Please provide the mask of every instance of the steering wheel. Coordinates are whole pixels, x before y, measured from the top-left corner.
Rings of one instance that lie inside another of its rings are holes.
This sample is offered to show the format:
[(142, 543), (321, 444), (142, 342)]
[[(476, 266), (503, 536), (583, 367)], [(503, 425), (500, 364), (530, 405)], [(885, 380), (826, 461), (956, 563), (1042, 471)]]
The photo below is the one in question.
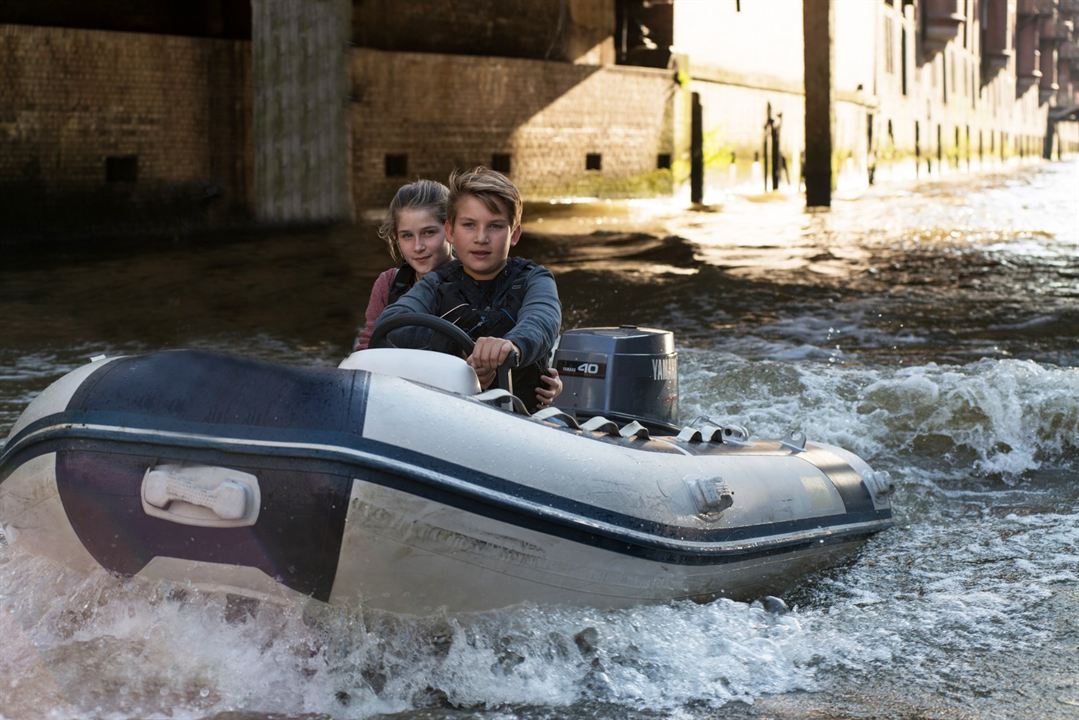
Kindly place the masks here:
[[(379, 323), (373, 331), (367, 347), (372, 348), (383, 347), (398, 348), (388, 336), (390, 332), (402, 327), (419, 327), (428, 329), (448, 340), (462, 358), (466, 358), (472, 353), (475, 344), (469, 335), (456, 325), (440, 317), (423, 313), (403, 313), (391, 317)], [(496, 372), (495, 386), (513, 392), (513, 384), (509, 369), (516, 365), (516, 355), (512, 353)]]
[(473, 352), (474, 342), (469, 335), (456, 325), (438, 316), (422, 313), (403, 313), (391, 317), (379, 323), (373, 330), (368, 347), (372, 348), (381, 347), (397, 348), (388, 335), (392, 331), (402, 327), (417, 327), (429, 329), (450, 342), (454, 350), (459, 353), (461, 357), (466, 358)]

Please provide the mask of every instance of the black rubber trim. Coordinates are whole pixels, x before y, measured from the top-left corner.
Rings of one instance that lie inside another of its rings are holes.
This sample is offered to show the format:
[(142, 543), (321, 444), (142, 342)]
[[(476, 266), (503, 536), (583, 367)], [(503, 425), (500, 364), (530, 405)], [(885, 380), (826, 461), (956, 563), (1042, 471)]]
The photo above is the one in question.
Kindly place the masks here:
[[(124, 575), (135, 575), (156, 557), (246, 566), (262, 570), (268, 576), (298, 592), (328, 601), (337, 569), (352, 482), (348, 475), (293, 463), (266, 463), (264, 459), (229, 456), (227, 468), (252, 473), (258, 478), (261, 503), (257, 522), (250, 527), (220, 528), (186, 525), (149, 515), (142, 507), (141, 488), (145, 471), (163, 463), (195, 460), (194, 453), (181, 449), (148, 445), (139, 452), (117, 452), (117, 443), (79, 442), (57, 452), (56, 467), (57, 486), (68, 520), (84, 547), (103, 568)], [(201, 455), (214, 466), (221, 453)]]
[(838, 456), (824, 448), (812, 447), (795, 456), (803, 459), (826, 474), (837, 490), (848, 512), (859, 513), (870, 511), (874, 508), (872, 496), (858, 472)]
[(167, 418), (174, 422), (218, 425), (302, 429), (321, 431), (344, 429), (362, 435), (368, 373), (328, 367), (300, 368), (196, 350), (177, 350), (115, 359), (85, 380), (72, 395), (66, 411), (106, 412)]

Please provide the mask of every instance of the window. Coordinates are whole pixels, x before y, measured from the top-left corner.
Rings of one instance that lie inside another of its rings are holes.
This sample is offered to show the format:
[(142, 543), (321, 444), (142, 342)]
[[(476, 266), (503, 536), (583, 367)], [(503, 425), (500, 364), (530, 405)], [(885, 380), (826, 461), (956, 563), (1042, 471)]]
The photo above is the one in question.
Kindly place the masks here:
[(948, 70), (947, 53), (942, 53), (940, 56), (940, 78), (942, 90), (942, 102), (947, 105), (948, 99), (948, 86), (947, 82), (948, 78)]
[(657, 155), (657, 161), (656, 165), (657, 169), (670, 169), (672, 162), (671, 153), (661, 153)]
[(138, 168), (138, 155), (128, 155), (126, 156), (112, 156), (106, 157), (105, 164), (106, 183), (133, 183), (137, 182)]
[(907, 48), (907, 36), (906, 27), (901, 27), (901, 43), (900, 56), (901, 70), (901, 88), (903, 96), (908, 94)]
[(385, 154), (385, 177), (402, 177), (408, 175), (408, 158), (407, 154)]
[(964, 0), (963, 15), (964, 20), (963, 25), (963, 47), (966, 48), (969, 46), (968, 42), (973, 23), (970, 22), (971, 16), (970, 18), (969, 0)]
[(615, 18), (614, 38), (617, 64), (662, 68), (668, 68), (673, 42), (673, 0), (614, 0)]
[(894, 32), (892, 18), (886, 15), (883, 17), (883, 31), (884, 47), (883, 51), (884, 57), (885, 74), (894, 74), (894, 58), (895, 54), (894, 39)]
[(602, 164), (602, 155), (599, 153), (588, 153), (586, 156), (586, 170), (593, 170), (597, 171), (601, 170)]
[(511, 172), (511, 155), (507, 153), (493, 153), (491, 160), (491, 169), (507, 175)]

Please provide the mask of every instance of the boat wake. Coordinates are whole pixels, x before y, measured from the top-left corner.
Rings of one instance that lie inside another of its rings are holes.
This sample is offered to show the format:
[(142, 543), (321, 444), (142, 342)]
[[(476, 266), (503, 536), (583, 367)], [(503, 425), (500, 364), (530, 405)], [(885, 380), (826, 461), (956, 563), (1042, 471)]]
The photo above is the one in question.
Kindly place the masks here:
[(99, 572), (85, 577), (4, 546), (0, 548), (0, 633), (6, 639), (0, 667), (0, 705), (7, 718), (33, 717), (46, 707), (56, 716), (201, 718), (230, 710), (285, 714), (324, 713), (334, 717), (359, 718), (426, 707), (489, 709), (538, 705), (564, 707), (589, 701), (669, 712), (689, 704), (716, 708), (732, 701), (752, 702), (761, 695), (818, 688), (820, 676), (836, 668), (868, 667), (891, 656), (799, 615), (768, 613), (763, 606), (722, 600), (705, 605), (686, 603), (605, 612), (529, 607), (469, 616), (410, 619), (319, 605), (254, 604), (174, 585), (127, 581)]

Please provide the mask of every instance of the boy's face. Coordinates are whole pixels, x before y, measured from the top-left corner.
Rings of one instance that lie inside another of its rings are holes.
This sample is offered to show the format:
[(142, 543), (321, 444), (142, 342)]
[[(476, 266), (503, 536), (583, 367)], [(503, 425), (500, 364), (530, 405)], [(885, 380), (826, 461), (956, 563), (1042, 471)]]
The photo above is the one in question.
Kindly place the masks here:
[(506, 212), (493, 212), (477, 197), (465, 194), (456, 202), (456, 216), (453, 222), (446, 224), (446, 234), (466, 272), (475, 280), (488, 280), (496, 277), (506, 264), (510, 248), (517, 244), (521, 231), (521, 227), (512, 228)]

